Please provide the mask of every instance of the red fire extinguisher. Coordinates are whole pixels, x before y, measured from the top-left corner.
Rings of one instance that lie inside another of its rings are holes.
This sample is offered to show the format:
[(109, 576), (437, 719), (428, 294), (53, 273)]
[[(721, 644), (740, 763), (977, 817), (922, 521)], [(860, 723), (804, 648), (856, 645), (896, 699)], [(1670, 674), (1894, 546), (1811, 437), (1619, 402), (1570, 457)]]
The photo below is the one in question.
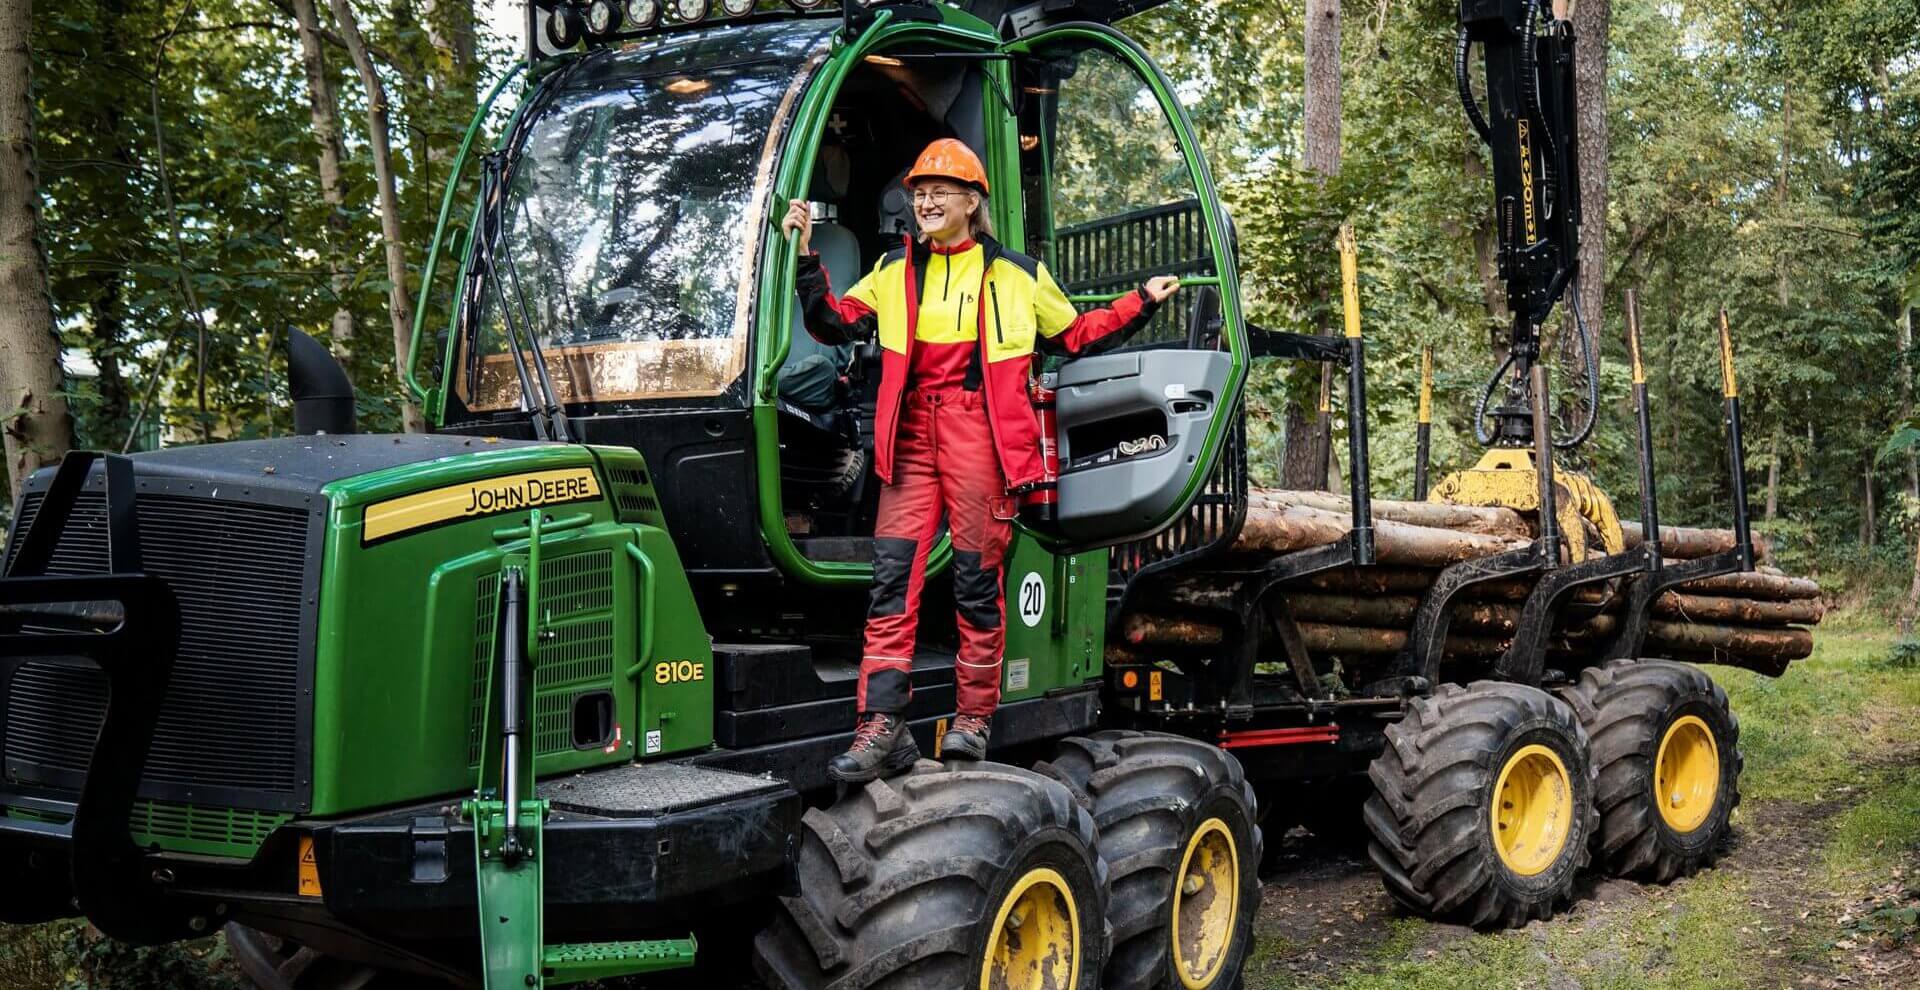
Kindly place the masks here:
[(1035, 410), (1039, 428), (1042, 469), (1042, 479), (1027, 487), (1021, 494), (1021, 513), (1031, 522), (1052, 522), (1056, 519), (1058, 496), (1059, 456), (1055, 404), (1055, 392), (1052, 387), (1058, 379), (1053, 372), (1029, 378), (1028, 387), (1030, 400)]

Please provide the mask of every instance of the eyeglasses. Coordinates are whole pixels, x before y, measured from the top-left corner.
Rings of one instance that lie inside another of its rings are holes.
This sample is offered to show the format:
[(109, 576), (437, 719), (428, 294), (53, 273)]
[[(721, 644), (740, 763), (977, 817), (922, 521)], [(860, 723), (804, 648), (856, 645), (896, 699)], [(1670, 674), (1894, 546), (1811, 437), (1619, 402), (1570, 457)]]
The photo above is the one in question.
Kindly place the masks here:
[(912, 201), (916, 206), (928, 204), (939, 206), (945, 205), (950, 198), (965, 195), (959, 191), (940, 189), (933, 190), (915, 190), (912, 195)]

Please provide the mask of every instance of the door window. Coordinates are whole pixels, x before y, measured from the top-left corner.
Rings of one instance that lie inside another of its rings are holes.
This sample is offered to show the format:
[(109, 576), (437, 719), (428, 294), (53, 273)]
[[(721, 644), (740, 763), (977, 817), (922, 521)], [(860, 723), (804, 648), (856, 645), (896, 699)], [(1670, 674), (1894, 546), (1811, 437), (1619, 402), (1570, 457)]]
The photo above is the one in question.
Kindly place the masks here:
[[(1022, 126), (1023, 170), (1029, 184), (1028, 215), (1029, 244), (1069, 294), (1088, 304), (1132, 290), (1154, 274), (1170, 274), (1187, 278), (1217, 275), (1200, 197), (1173, 124), (1150, 83), (1116, 52), (1103, 47), (1059, 46), (1028, 62), (1024, 88), (1027, 103)], [(1181, 294), (1125, 346), (1187, 346), (1191, 294)]]

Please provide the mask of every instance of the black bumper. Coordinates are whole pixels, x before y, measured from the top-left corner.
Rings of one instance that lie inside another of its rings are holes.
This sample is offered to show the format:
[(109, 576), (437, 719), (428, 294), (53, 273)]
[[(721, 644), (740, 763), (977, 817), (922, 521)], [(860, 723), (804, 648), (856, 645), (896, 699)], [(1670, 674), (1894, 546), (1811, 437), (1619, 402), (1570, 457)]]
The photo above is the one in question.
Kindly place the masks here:
[[(792, 858), (803, 808), (800, 796), (784, 782), (741, 776), (730, 793), (659, 795), (657, 767), (629, 766), (542, 785), (542, 796), (553, 793), (553, 810), (544, 827), (545, 928), (555, 942), (629, 936), (655, 929), (684, 933), (703, 919), (792, 888)], [(229, 919), (281, 933), (319, 926), (391, 945), (471, 940), (477, 908), (472, 826), (459, 820), (457, 801), (444, 801), (334, 821), (292, 821), (275, 832), (250, 861), (158, 853), (143, 856), (147, 869), (164, 884), (164, 913), (195, 931), (208, 931)], [(11, 887), (5, 921), (31, 921), (71, 914), (71, 826), (0, 818), (0, 868), (26, 883)], [(309, 839), (320, 893), (302, 892), (300, 857)], [(576, 782), (614, 782), (597, 788), (592, 805), (568, 798)], [(633, 800), (618, 800), (622, 786)]]

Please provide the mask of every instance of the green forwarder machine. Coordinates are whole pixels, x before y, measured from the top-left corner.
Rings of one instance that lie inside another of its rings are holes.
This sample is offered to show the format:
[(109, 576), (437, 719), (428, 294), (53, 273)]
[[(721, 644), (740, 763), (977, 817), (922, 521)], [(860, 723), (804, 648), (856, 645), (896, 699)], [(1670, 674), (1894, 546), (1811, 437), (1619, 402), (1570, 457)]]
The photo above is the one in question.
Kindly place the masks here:
[[(456, 301), (431, 383), (409, 382), (437, 429), (432, 435), (355, 435), (351, 390), (320, 344), (296, 335), (289, 346), (298, 436), (115, 456), (75, 454), (26, 485), (0, 578), (0, 922), (82, 915), (113, 938), (150, 945), (224, 930), (250, 977), (271, 990), (435, 981), (500, 989), (623, 977), (708, 984), (744, 967), (780, 988), (1230, 988), (1250, 950), (1262, 849), (1252, 777), (1285, 805), (1293, 782), (1417, 770), (1429, 737), (1463, 750), (1368, 817), (1389, 889), (1414, 909), (1480, 924), (1519, 924), (1564, 902), (1596, 826), (1585, 732), (1529, 652), (1470, 689), (1438, 682), (1450, 598), (1461, 586), (1505, 575), (1573, 572), (1528, 609), (1543, 636), (1572, 586), (1659, 566), (1658, 546), (1561, 569), (1541, 376), (1527, 393), (1533, 332), (1570, 280), (1577, 217), (1564, 207), (1536, 225), (1535, 200), (1571, 202), (1568, 31), (1532, 1), (1464, 0), (1460, 50), (1486, 49), (1487, 136), (1502, 202), (1505, 251), (1519, 368), (1496, 415), (1518, 470), (1491, 488), (1537, 492), (1542, 534), (1528, 550), (1438, 583), (1397, 675), (1341, 698), (1317, 697), (1266, 609), (1285, 580), (1372, 563), (1362, 340), (1266, 332), (1245, 322), (1231, 226), (1181, 104), (1157, 66), (1112, 23), (1156, 3), (1115, 0), (825, 3), (821, 0), (532, 0), (520, 101), (492, 152), (463, 147), (454, 173), (479, 177), (475, 203), (447, 195), (425, 283), (457, 244)], [(1006, 662), (990, 762), (940, 761), (932, 746), (954, 702), (945, 538), (933, 549), (911, 721), (927, 758), (901, 777), (836, 789), (824, 765), (849, 743), (878, 486), (870, 470), (877, 354), (813, 342), (797, 321), (793, 246), (775, 226), (789, 198), (814, 203), (814, 245), (836, 286), (847, 287), (913, 228), (901, 174), (938, 137), (962, 138), (988, 163), (999, 238), (1047, 263), (1078, 303), (1109, 301), (1154, 273), (1179, 274), (1187, 288), (1142, 331), (1106, 352), (1036, 368), (1036, 398), (1052, 400), (1058, 483), (1028, 495), (1006, 570)], [(1335, 544), (1235, 571), (1220, 562), (1248, 511), (1242, 386), (1257, 355), (1346, 365), (1353, 472), (1352, 529)], [(1239, 582), (1237, 639), (1212, 660), (1109, 668), (1106, 635), (1142, 582), (1202, 571)], [(1722, 696), (1685, 695), (1728, 754), (1704, 780), (1707, 824), (1664, 838), (1693, 867), (1723, 834), (1738, 765)], [(1518, 823), (1533, 848), (1494, 856), (1491, 769), (1538, 794)], [(1594, 662), (1637, 655), (1646, 601)], [(1750, 568), (1744, 546), (1687, 574)]]

